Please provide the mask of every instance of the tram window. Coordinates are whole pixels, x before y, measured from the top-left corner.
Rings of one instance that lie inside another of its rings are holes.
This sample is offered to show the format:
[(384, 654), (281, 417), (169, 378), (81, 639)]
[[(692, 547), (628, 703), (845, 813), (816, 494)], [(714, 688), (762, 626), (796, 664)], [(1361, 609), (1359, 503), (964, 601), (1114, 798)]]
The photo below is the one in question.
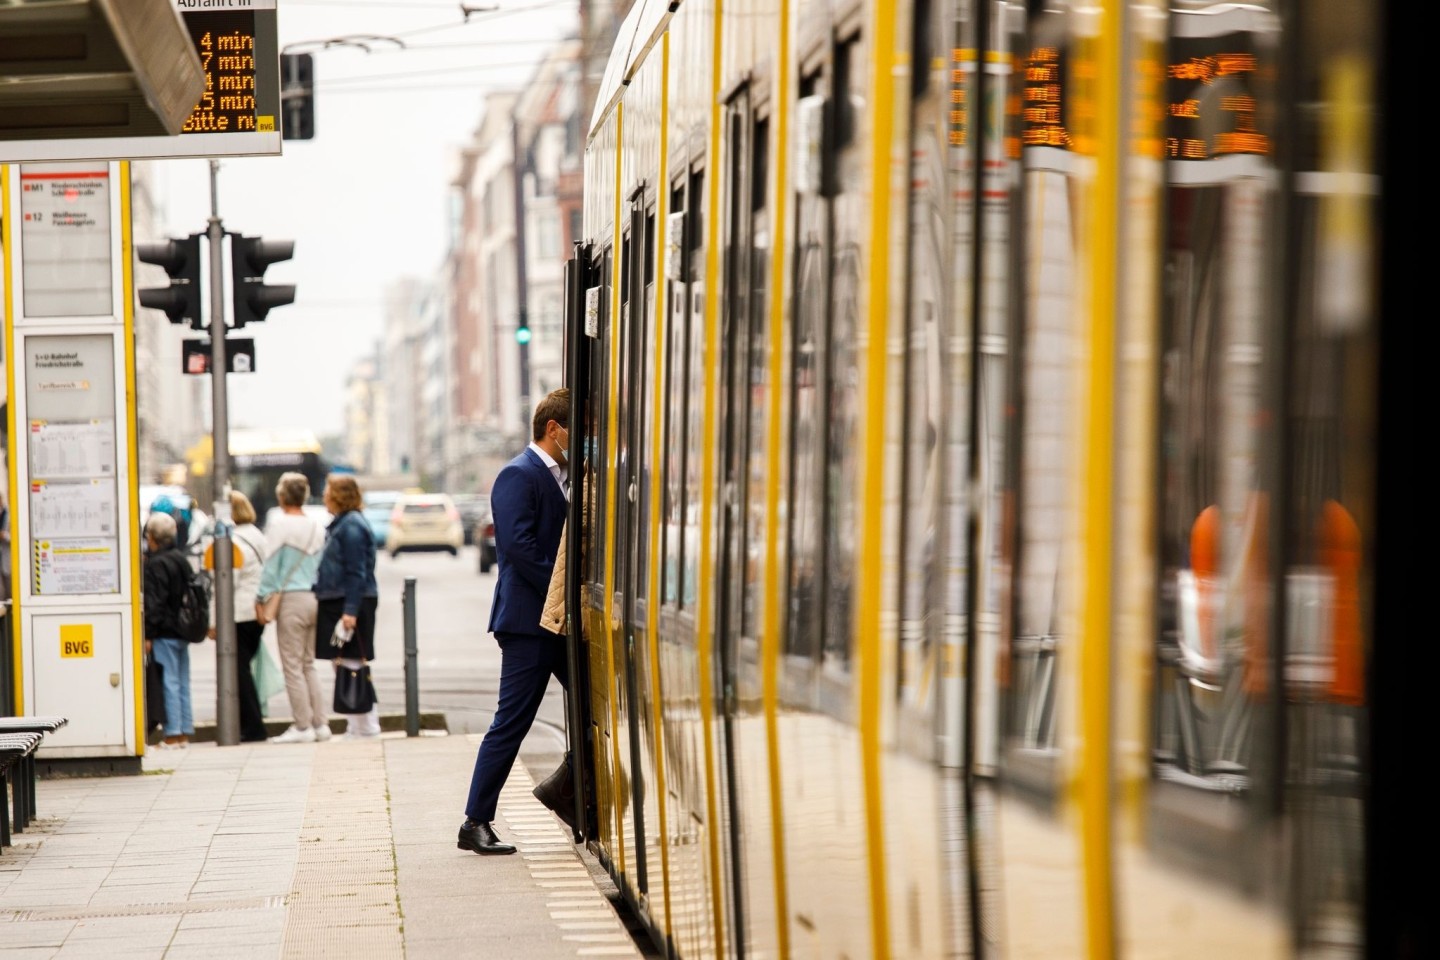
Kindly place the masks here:
[[(705, 291), (703, 281), (689, 284), (689, 311), (687, 359), (688, 373), (688, 404), (685, 443), (685, 485), (683, 509), (683, 562), (681, 603), (683, 607), (692, 607), (697, 597), (700, 529), (701, 477), (701, 452), (703, 441), (703, 402), (705, 383)], [(695, 211), (703, 210), (705, 179), (703, 170), (692, 174), (689, 190), (693, 220), (688, 229), (689, 277), (704, 277), (703, 215), (693, 216)]]
[(587, 515), (590, 520), (589, 548), (586, 565), (588, 581), (602, 584), (605, 559), (605, 521), (604, 510), (607, 485), (606, 454), (608, 440), (609, 354), (610, 322), (608, 292), (613, 281), (611, 271), (611, 250), (605, 250), (600, 263), (600, 301), (599, 336), (590, 353), (591, 361), (590, 381), (592, 399), (590, 428), (587, 432), (586, 471), (595, 481), (584, 486), (587, 492)]
[[(788, 495), (788, 608), (785, 648), (788, 654), (809, 658), (819, 656), (824, 604), (823, 556), (821, 552), (824, 425), (821, 385), (825, 377), (824, 320), (827, 298), (827, 204), (819, 194), (798, 194), (796, 200), (791, 353), (789, 454), (791, 465)], [(801, 98), (819, 94), (821, 77), (815, 74), (801, 79)]]
[(743, 635), (752, 638), (759, 637), (763, 585), (765, 581), (767, 553), (765, 546), (766, 511), (767, 445), (766, 413), (773, 399), (768, 388), (769, 354), (768, 276), (770, 257), (770, 243), (767, 204), (769, 118), (756, 120), (752, 133), (750, 175), (750, 215), (751, 261), (749, 275), (750, 306), (748, 313), (750, 339), (748, 381), (749, 438), (748, 465), (744, 479), (747, 486), (743, 565), (744, 594), (740, 627)]
[[(684, 281), (677, 279), (666, 279), (668, 317), (666, 331), (665, 364), (668, 399), (665, 405), (663, 427), (664, 496), (662, 533), (664, 562), (662, 569), (662, 596), (665, 603), (677, 604), (679, 596), (682, 543), (684, 460), (685, 445), (683, 439), (687, 385), (685, 345), (688, 316)], [(671, 195), (671, 214), (683, 214), (685, 207), (684, 188), (677, 187)], [(673, 254), (682, 258), (686, 253), (683, 246)]]
[(650, 493), (656, 463), (652, 460), (655, 425), (660, 412), (655, 409), (651, 377), (659, 374), (651, 346), (655, 309), (654, 263), (656, 219), (653, 206), (645, 216), (643, 273), (644, 277), (643, 314), (637, 323), (638, 339), (635, 351), (636, 400), (638, 421), (637, 440), (639, 447), (635, 461), (638, 484), (635, 508), (637, 514), (636, 535), (638, 546), (635, 563), (636, 596), (643, 600), (649, 597), (649, 559), (652, 547), (650, 540)]
[(655, 281), (655, 235), (656, 223), (653, 205), (646, 214), (644, 273), (644, 282), (647, 286)]
[(824, 663), (849, 670), (853, 640), (853, 608), (855, 593), (856, 536), (861, 518), (855, 514), (860, 459), (858, 425), (861, 408), (858, 356), (854, 345), (859, 334), (859, 316), (865, 223), (864, 145), (855, 126), (864, 101), (864, 75), (858, 68), (859, 38), (837, 46), (835, 55), (836, 97), (845, 100), (836, 155), (836, 194), (831, 204), (832, 238), (829, 302), (829, 351), (824, 410), (828, 420), (824, 472), (824, 568), (827, 581), (824, 638)]
[(629, 593), (630, 523), (634, 505), (628, 496), (628, 491), (634, 481), (635, 470), (632, 429), (634, 420), (632, 385), (634, 375), (632, 350), (635, 333), (635, 320), (632, 310), (632, 274), (635, 268), (635, 240), (632, 229), (626, 229), (622, 236), (620, 272), (621, 294), (617, 319), (612, 335), (618, 338), (619, 356), (618, 383), (616, 392), (616, 451), (614, 463), (616, 552), (612, 558), (614, 577), (610, 589)]
[(621, 317), (627, 316), (625, 311), (630, 299), (631, 291), (631, 271), (632, 267), (631, 234), (627, 230), (622, 238), (622, 259), (620, 267), (620, 277), (621, 291), (620, 295)]
[(859, 65), (854, 62), (858, 45), (858, 36), (837, 45), (834, 58), (832, 89), (832, 113), (834, 125), (834, 137), (831, 141), (836, 148), (842, 148), (854, 142), (857, 131), (861, 90), (852, 98), (852, 87), (863, 85), (863, 77), (856, 75), (863, 72), (856, 69)]
[[(926, 616), (939, 599), (940, 557), (940, 478), (942, 449), (944, 380), (940, 371), (942, 348), (941, 326), (946, 316), (946, 207), (949, 199), (943, 165), (947, 152), (939, 116), (950, 105), (940, 103), (937, 84), (921, 83), (911, 105), (916, 115), (912, 128), (910, 216), (911, 234), (908, 262), (909, 312), (906, 342), (905, 491), (902, 512), (899, 675), (902, 701), (917, 705), (935, 703), (930, 691), (937, 675), (933, 633), (938, 625)], [(916, 20), (917, 43), (928, 44), (931, 24)], [(915, 15), (928, 14), (928, 4), (922, 3)], [(930, 56), (917, 57), (916, 64), (929, 64)], [(917, 66), (917, 74), (928, 75), (930, 71)]]

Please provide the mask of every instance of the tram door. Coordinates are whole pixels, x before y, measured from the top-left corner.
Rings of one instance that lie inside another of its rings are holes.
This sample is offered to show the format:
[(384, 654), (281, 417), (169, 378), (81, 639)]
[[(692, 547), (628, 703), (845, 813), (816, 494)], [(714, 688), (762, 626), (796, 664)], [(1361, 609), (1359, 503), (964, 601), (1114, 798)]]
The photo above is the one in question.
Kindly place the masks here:
[(647, 908), (651, 859), (658, 863), (658, 838), (647, 834), (647, 793), (654, 774), (655, 741), (649, 692), (651, 669), (646, 621), (648, 584), (650, 452), (653, 412), (648, 393), (653, 352), (650, 348), (654, 287), (653, 256), (654, 208), (645, 204), (643, 187), (630, 199), (630, 226), (624, 239), (620, 322), (618, 328), (620, 357), (618, 442), (616, 454), (616, 591), (612, 614), (619, 622), (614, 642), (620, 771), (621, 821), (627, 873), (639, 902)]
[(720, 598), (717, 648), (723, 707), (724, 786), (729, 844), (728, 879), (731, 884), (735, 955), (768, 954), (779, 948), (772, 938), (780, 918), (774, 916), (774, 898), (754, 892), (767, 890), (773, 873), (769, 797), (760, 670), (761, 617), (765, 568), (766, 487), (771, 464), (766, 454), (766, 411), (777, 398), (770, 394), (768, 340), (769, 215), (766, 194), (768, 178), (769, 121), (765, 103), (756, 104), (746, 88), (731, 100), (726, 117), (724, 295), (722, 300), (720, 514)]

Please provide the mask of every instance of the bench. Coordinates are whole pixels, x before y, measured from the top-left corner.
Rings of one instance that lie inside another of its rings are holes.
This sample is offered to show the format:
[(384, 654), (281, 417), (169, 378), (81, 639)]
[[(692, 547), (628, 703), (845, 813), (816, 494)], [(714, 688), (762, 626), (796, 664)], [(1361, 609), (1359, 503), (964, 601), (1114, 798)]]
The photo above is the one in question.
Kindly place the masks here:
[[(45, 736), (67, 725), (67, 718), (55, 716), (0, 718), (0, 849), (10, 844), (12, 821), (15, 832), (21, 832), (36, 815), (36, 786), (37, 776), (35, 755)], [(10, 808), (4, 803), (7, 786), (13, 797), (13, 822)]]

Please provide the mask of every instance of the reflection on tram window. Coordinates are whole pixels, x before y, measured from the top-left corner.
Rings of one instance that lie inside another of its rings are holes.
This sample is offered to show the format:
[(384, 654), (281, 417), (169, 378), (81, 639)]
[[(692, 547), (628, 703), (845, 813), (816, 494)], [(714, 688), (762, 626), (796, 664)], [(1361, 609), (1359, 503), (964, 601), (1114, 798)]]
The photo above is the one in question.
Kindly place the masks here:
[[(804, 658), (818, 658), (825, 600), (821, 533), (824, 527), (821, 483), (824, 475), (821, 460), (825, 441), (823, 393), (827, 366), (825, 327), (827, 289), (828, 202), (818, 189), (797, 192), (793, 258), (795, 265), (790, 351), (791, 361), (789, 514), (787, 555), (789, 564), (788, 613), (785, 636), (786, 653)], [(813, 103), (819, 91), (820, 77), (812, 73), (801, 80), (801, 96)]]
[(858, 375), (859, 357), (856, 350), (861, 292), (862, 250), (866, 213), (864, 173), (867, 145), (854, 128), (866, 95), (866, 78), (858, 39), (839, 44), (836, 49), (834, 85), (837, 151), (836, 162), (837, 194), (831, 204), (834, 251), (831, 264), (826, 450), (824, 487), (826, 603), (824, 609), (823, 660), (826, 666), (849, 670), (852, 649), (854, 607), (858, 585), (854, 582), (856, 541), (860, 524), (856, 503), (860, 464), (858, 427), (863, 397)]

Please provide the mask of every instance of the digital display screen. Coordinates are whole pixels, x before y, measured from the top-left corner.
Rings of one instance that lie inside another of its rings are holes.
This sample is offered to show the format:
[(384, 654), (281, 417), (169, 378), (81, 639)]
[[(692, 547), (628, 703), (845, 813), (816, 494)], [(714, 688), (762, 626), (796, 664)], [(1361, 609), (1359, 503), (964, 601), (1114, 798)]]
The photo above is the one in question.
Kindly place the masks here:
[(258, 115), (256, 92), (257, 75), (255, 13), (248, 11), (210, 11), (201, 16), (187, 15), (184, 19), (200, 59), (205, 79), (204, 93), (183, 128), (183, 133), (267, 132), (275, 130), (275, 116)]
[(957, 147), (966, 146), (969, 117), (969, 88), (967, 73), (974, 67), (974, 51), (955, 47), (952, 51), (950, 77), (951, 81), (949, 95), (950, 101), (948, 138), (951, 145)]
[(1023, 145), (1027, 147), (1044, 146), (1066, 149), (1071, 147), (1071, 136), (1066, 123), (1067, 105), (1064, 92), (1066, 65), (1062, 50), (1055, 46), (1041, 46), (1033, 49), (1025, 60), (1022, 84), (1021, 124)]
[(1167, 67), (1166, 88), (1167, 103), (1165, 157), (1180, 160), (1204, 160), (1235, 154), (1268, 155), (1273, 151), (1269, 135), (1261, 129), (1257, 108), (1256, 84), (1259, 67), (1251, 33), (1239, 32), (1222, 36), (1174, 38), (1173, 55)]
[[(54, 139), (0, 141), (0, 154), (6, 162), (118, 159), (153, 159), (187, 157), (277, 156), (282, 154), (280, 60), (275, 0), (171, 0), (199, 61), (204, 85), (199, 87), (199, 100), (177, 135), (63, 137)], [(194, 74), (186, 68), (187, 81), (193, 82)]]

